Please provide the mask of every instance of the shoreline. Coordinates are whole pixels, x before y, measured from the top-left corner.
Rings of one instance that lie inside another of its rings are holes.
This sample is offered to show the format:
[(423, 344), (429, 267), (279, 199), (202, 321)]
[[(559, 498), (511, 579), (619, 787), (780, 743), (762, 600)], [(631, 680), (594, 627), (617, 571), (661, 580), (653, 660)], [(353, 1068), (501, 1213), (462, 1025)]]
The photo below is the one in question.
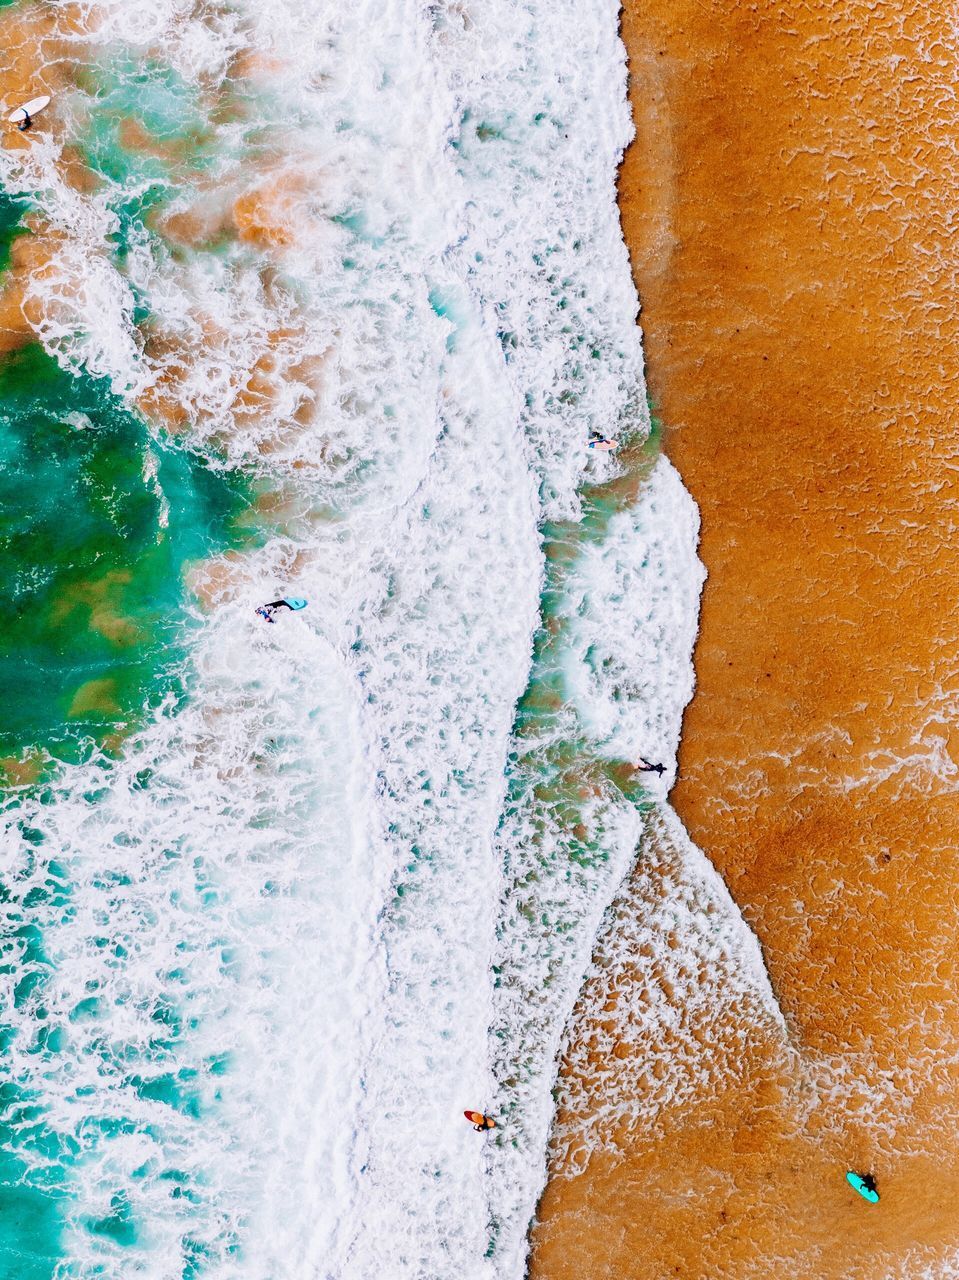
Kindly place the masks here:
[[(690, 1078), (700, 1084), (659, 1114), (655, 1144), (642, 1124), (624, 1124), (578, 1173), (563, 1170), (558, 1135), (589, 1123), (568, 1109), (586, 1046), (604, 1030), (623, 1058), (609, 1093), (591, 1104), (642, 1111), (636, 1083), (643, 1060), (665, 1050), (652, 1031), (628, 1035), (633, 1006), (654, 980), (639, 950), (632, 973), (595, 973), (574, 1014), (573, 1043), (564, 1067), (550, 1178), (533, 1234), (532, 1277), (766, 1275), (778, 1266), (815, 1278), (874, 1277), (920, 1248), (923, 1261), (941, 1263), (959, 1235), (949, 1217), (959, 1186), (955, 1141), (958, 1025), (954, 840), (959, 832), (959, 732), (952, 727), (957, 637), (952, 604), (959, 557), (950, 535), (956, 484), (949, 389), (959, 375), (956, 262), (949, 211), (958, 171), (949, 140), (959, 123), (950, 77), (957, 44), (944, 14), (877, 12), (861, 0), (819, 11), (792, 0), (777, 15), (657, 1), (622, 12), (636, 137), (620, 169), (620, 211), (640, 300), (649, 389), (666, 428), (666, 450), (702, 512), (701, 556), (708, 570), (695, 657), (698, 690), (686, 712), (674, 805), (690, 836), (720, 873), (758, 941), (790, 1035), (788, 1049), (734, 1008), (724, 1032), (744, 1048), (738, 1064), (725, 1056), (722, 1027), (703, 1016)], [(872, 1211), (842, 1184), (847, 1167), (875, 1173), (884, 1199)], [(633, 875), (632, 928), (639, 946), (649, 905)]]

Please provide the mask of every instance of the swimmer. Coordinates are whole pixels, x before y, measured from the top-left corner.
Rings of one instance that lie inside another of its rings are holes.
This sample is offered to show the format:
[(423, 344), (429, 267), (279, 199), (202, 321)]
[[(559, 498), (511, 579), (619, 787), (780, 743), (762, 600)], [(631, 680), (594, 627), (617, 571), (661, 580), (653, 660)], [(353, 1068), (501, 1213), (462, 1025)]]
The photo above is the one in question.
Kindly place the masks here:
[(23, 115), (23, 119), (18, 123), (17, 127), (19, 131), (25, 131), (32, 126), (32, 120), (29, 114), (24, 110)]
[(473, 1125), (475, 1131), (482, 1132), (497, 1128), (496, 1122), (493, 1118), (482, 1113), (474, 1111), (465, 1111), (464, 1115)]
[(661, 777), (665, 770), (665, 766), (660, 763), (651, 763), (640, 757), (638, 762), (633, 765), (634, 769), (639, 772), (655, 772)]
[(285, 608), (291, 611), (298, 611), (306, 607), (308, 602), (304, 599), (290, 597), (277, 600), (259, 607), (255, 610), (256, 614), (271, 624), (275, 622), (274, 613), (281, 608)]

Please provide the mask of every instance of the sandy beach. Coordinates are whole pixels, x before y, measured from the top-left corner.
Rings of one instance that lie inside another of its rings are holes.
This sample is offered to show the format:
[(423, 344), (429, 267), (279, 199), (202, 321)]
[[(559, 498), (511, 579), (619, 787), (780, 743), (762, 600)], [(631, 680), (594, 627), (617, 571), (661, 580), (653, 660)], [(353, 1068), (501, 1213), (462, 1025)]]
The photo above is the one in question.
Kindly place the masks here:
[[(788, 1045), (754, 1031), (734, 1071), (711, 1069), (736, 1037), (701, 1035), (698, 1093), (662, 1110), (655, 1138), (641, 1126), (627, 1127), (585, 1163), (564, 1164), (558, 1146), (534, 1241), (533, 1277), (861, 1277), (943, 1275), (959, 1244), (956, 1138), (959, 1032), (956, 927), (959, 629), (954, 602), (959, 560), (954, 534), (959, 440), (951, 399), (959, 371), (958, 251), (952, 237), (957, 171), (956, 30), (944, 7), (876, 7), (858, 0), (748, 8), (657, 0), (626, 6), (623, 21), (637, 134), (620, 176), (621, 210), (641, 303), (650, 390), (674, 460), (702, 513), (701, 555), (708, 569), (696, 661), (698, 691), (687, 713), (674, 804), (690, 835), (717, 868), (758, 940), (788, 1032)], [(629, 1002), (601, 967), (578, 1011), (573, 1042), (588, 1044), (602, 1006), (607, 1020)], [(872, 1171), (883, 1197), (876, 1208), (861, 1202), (843, 1181), (848, 1168)], [(664, 1046), (631, 1038), (622, 1055), (636, 1069)], [(639, 938), (649, 895), (637, 888), (632, 900)], [(648, 977), (639, 958), (629, 980), (639, 991)]]

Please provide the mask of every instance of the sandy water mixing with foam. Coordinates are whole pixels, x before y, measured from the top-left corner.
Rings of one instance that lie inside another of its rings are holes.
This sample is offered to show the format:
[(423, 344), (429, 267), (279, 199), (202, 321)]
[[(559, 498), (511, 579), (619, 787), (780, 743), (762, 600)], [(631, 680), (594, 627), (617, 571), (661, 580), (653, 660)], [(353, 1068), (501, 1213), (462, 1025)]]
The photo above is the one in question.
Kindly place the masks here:
[[(56, 104), (28, 142), (0, 154), (3, 188), (33, 208), (5, 286), (24, 327), (16, 342), (41, 342), (66, 370), (100, 379), (161, 445), (245, 486), (250, 502), (231, 551), (219, 534), (171, 569), (186, 586), (175, 655), (139, 677), (150, 693), (131, 705), (89, 679), (72, 748), (69, 711), (51, 765), (42, 740), (11, 744), (21, 765), (5, 802), (5, 1148), (36, 1230), (10, 1221), (3, 1266), (18, 1276), (476, 1277), (521, 1275), (529, 1220), (543, 1182), (557, 1050), (602, 918), (644, 835), (671, 819), (622, 765), (641, 751), (671, 760), (692, 679), (689, 660), (700, 584), (695, 511), (670, 464), (641, 453), (649, 429), (633, 291), (614, 198), (615, 167), (628, 135), (624, 62), (612, 3), (586, 15), (574, 3), (264, 5), (120, 1), (7, 10), (11, 31), (57, 52), (44, 63)], [(172, 504), (147, 447), (142, 471), (159, 541), (168, 536)], [(267, 628), (252, 608), (286, 590), (309, 598), (309, 611)], [(97, 598), (147, 633), (151, 603), (104, 589)], [(591, 428), (633, 440), (624, 463), (585, 449)], [(470, 1133), (461, 1110), (480, 1105), (503, 1119), (491, 1142)]]

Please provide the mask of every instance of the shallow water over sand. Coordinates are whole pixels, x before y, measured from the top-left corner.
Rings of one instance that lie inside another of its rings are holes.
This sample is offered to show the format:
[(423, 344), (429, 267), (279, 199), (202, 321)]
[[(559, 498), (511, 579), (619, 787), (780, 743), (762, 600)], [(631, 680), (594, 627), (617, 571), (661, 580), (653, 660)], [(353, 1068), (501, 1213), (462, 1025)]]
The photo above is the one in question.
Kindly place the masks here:
[[(762, 1027), (734, 1000), (718, 1021), (703, 969), (699, 1003), (682, 1005), (643, 950), (656, 920), (656, 857), (647, 849), (579, 1007), (532, 1272), (537, 1277), (938, 1277), (959, 1274), (957, 902), (959, 624), (955, 612), (957, 478), (953, 391), (959, 372), (955, 214), (958, 114), (954, 17), (943, 7), (787, 3), (772, 9), (655, 1), (629, 7), (624, 19), (637, 137), (621, 176), (622, 211), (640, 295), (650, 389), (669, 429), (668, 449), (701, 509), (706, 585), (696, 663), (699, 690), (686, 716), (675, 808), (718, 869), (757, 935), (789, 1034)], [(680, 1028), (683, 1066), (657, 1093), (647, 1069)], [(874, 1172), (883, 1200), (868, 1207), (843, 1182), (847, 1167)], [(572, 1161), (577, 1141), (593, 1158)]]

